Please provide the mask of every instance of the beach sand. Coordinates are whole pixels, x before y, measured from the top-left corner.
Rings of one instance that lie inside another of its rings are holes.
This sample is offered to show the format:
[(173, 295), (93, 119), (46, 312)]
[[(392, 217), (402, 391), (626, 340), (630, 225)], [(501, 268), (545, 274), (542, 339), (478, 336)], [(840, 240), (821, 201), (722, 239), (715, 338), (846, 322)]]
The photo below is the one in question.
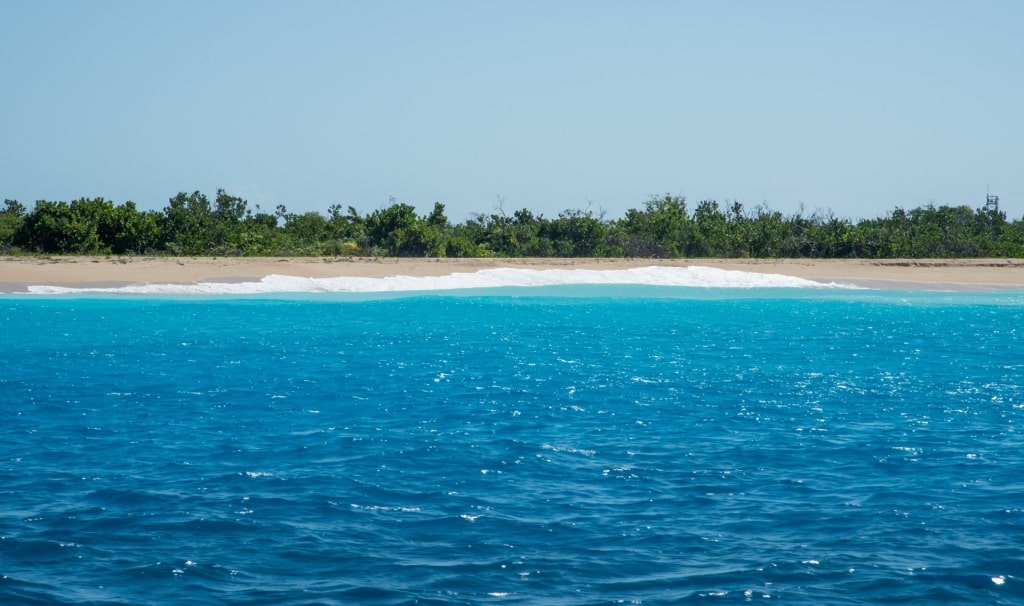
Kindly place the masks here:
[(1024, 289), (1024, 259), (889, 259), (885, 260), (815, 259), (611, 259), (519, 258), (449, 259), (338, 257), (323, 258), (291, 257), (287, 258), (59, 256), (41, 257), (10, 257), (0, 257), (0, 292), (24, 292), (29, 285), (90, 286), (112, 286), (153, 283), (189, 283), (209, 281), (251, 281), (273, 274), (316, 278), (331, 277), (435, 276), (505, 267), (540, 269), (622, 269), (653, 266), (698, 266), (799, 277), (827, 283), (831, 282), (876, 288), (960, 290)]

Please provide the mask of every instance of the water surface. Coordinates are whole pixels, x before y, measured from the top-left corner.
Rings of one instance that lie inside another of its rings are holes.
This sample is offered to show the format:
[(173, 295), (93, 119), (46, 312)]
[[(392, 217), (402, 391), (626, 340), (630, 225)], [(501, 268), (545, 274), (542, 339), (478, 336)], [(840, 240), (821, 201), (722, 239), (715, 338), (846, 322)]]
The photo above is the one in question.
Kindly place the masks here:
[(517, 603), (574, 604), (784, 601), (799, 604), (948, 603), (1009, 604), (1024, 601), (1024, 344), (1024, 294), (581, 286), (392, 295), (350, 294), (208, 297), (0, 297), (0, 504), (0, 602), (32, 604), (108, 604)]

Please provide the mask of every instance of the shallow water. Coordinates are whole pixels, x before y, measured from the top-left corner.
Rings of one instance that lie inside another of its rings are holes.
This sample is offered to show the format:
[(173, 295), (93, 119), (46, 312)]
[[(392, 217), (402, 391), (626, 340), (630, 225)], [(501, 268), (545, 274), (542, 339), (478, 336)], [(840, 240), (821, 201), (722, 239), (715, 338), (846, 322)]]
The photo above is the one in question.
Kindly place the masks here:
[(258, 298), (0, 298), (0, 419), (0, 603), (132, 604), (495, 603), (597, 604), (784, 600), (804, 604), (942, 603), (1010, 604), (1024, 601), (1024, 343), (1024, 293), (928, 293), (789, 289), (719, 290), (568, 286), (411, 296), (301, 295)]

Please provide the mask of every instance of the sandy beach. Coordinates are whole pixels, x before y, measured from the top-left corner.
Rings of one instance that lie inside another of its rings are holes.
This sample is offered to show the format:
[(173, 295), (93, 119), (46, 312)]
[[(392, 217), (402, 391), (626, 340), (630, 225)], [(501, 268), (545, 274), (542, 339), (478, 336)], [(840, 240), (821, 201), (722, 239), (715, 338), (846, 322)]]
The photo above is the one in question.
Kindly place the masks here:
[(116, 286), (137, 284), (256, 280), (272, 274), (315, 278), (336, 277), (437, 276), (503, 267), (542, 269), (623, 269), (656, 265), (681, 267), (698, 266), (799, 277), (828, 283), (832, 282), (877, 288), (916, 288), (946, 290), (1024, 289), (1024, 259), (897, 259), (875, 260), (759, 259), (573, 259), (555, 258), (505, 259), (493, 258), (471, 259), (377, 258), (341, 257), (321, 258), (135, 257), (96, 256), (0, 257), (0, 292), (24, 292), (29, 285), (90, 286)]

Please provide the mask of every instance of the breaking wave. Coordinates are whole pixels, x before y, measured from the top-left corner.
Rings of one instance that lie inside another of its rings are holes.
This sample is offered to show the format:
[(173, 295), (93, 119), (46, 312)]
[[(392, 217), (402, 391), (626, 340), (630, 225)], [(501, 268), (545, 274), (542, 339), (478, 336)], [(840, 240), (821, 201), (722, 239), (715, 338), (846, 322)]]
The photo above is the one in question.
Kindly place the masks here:
[(33, 285), (26, 289), (33, 294), (69, 294), (92, 293), (167, 295), (238, 295), (284, 293), (364, 293), (430, 291), (508, 287), (615, 284), (715, 288), (835, 288), (843, 286), (783, 275), (729, 270), (697, 266), (685, 267), (647, 267), (615, 270), (499, 268), (437, 276), (340, 277), (318, 278), (278, 275), (269, 275), (257, 281), (228, 282), (224, 281), (207, 281), (195, 283), (150, 283), (111, 287), (70, 287), (47, 285)]

